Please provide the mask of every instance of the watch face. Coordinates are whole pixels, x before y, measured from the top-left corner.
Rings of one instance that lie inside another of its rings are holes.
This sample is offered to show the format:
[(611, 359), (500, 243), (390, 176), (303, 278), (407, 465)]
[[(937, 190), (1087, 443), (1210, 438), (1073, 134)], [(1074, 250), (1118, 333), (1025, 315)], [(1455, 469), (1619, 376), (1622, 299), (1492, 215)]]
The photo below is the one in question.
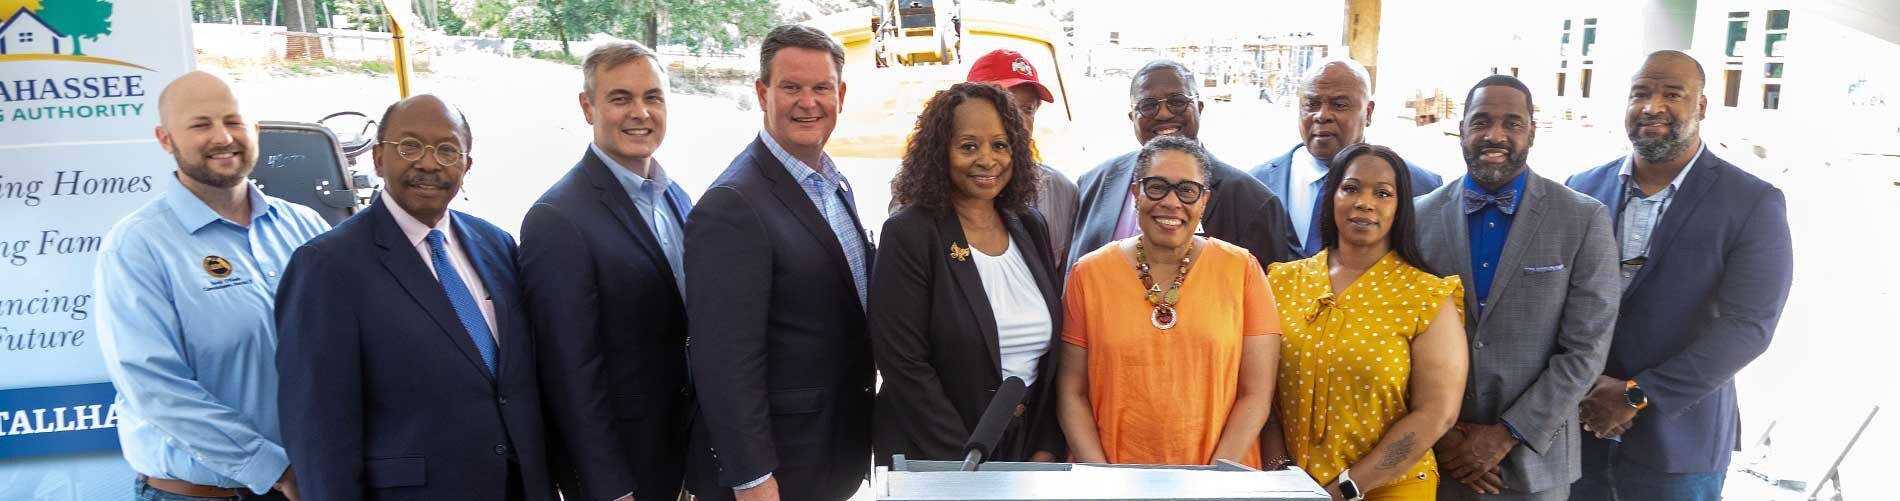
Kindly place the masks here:
[(1644, 406), (1647, 402), (1646, 394), (1642, 388), (1638, 386), (1631, 386), (1626, 389), (1626, 399), (1628, 404), (1634, 407)]
[(1339, 486), (1342, 496), (1347, 499), (1354, 499), (1359, 498), (1361, 494), (1356, 487), (1356, 483), (1350, 480), (1340, 482)]

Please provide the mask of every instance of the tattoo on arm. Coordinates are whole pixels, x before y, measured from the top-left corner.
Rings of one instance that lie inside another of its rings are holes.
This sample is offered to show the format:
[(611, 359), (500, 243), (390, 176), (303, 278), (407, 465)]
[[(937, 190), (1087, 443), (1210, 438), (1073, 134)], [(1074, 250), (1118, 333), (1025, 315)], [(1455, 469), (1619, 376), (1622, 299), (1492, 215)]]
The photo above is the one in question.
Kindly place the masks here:
[(1385, 470), (1395, 469), (1402, 466), (1415, 448), (1416, 444), (1415, 435), (1409, 432), (1407, 434), (1391, 444), (1375, 467), (1376, 469)]

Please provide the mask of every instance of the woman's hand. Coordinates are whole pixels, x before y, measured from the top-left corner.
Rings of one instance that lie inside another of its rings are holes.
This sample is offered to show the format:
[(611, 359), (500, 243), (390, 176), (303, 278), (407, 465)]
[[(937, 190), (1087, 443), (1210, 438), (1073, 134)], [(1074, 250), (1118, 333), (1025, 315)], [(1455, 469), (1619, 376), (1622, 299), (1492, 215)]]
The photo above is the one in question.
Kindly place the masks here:
[(1277, 413), (1268, 420), (1262, 431), (1260, 442), (1260, 451), (1263, 469), (1268, 471), (1284, 469), (1288, 465), (1293, 464), (1293, 460), (1287, 447)]
[(1062, 429), (1068, 441), (1073, 461), (1077, 463), (1088, 463), (1103, 464), (1107, 462), (1089, 400), (1087, 349), (1065, 343), (1060, 348), (1060, 366), (1058, 370), (1058, 413)]
[(1335, 481), (1325, 485), (1324, 488), (1333, 501), (1344, 501), (1345, 499), (1338, 485), (1337, 479)]

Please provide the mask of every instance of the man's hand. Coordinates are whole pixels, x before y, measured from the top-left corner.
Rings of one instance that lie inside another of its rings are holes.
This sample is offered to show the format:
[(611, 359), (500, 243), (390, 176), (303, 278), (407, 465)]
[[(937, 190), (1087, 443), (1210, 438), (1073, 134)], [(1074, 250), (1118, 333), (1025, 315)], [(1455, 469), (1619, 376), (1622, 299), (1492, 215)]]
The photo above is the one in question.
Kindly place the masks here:
[(1442, 475), (1455, 479), (1481, 493), (1490, 494), (1500, 493), (1501, 482), (1495, 473), (1498, 465), (1519, 442), (1505, 426), (1459, 423), (1434, 447)]
[(1580, 404), (1579, 416), (1585, 430), (1592, 432), (1600, 439), (1616, 438), (1628, 429), (1637, 413), (1637, 409), (1630, 406), (1625, 395), (1627, 383), (1623, 380), (1600, 375), (1596, 382)]
[(1445, 433), (1433, 447), (1433, 451), (1442, 464), (1444, 459), (1454, 454), (1455, 452), (1467, 438), (1465, 427), (1465, 423), (1456, 423), (1452, 428), (1447, 430)]
[(291, 501), (298, 501), (300, 498), (300, 494), (297, 488), (294, 471), (291, 467), (287, 466), (284, 472), (280, 477), (273, 485), (273, 489), (282, 493), (287, 500)]
[(1501, 471), (1497, 466), (1475, 478), (1470, 481), (1460, 480), (1461, 483), (1476, 492), (1483, 494), (1500, 494), (1503, 488), (1503, 483), (1501, 480)]
[(737, 501), (779, 501), (780, 497), (777, 483), (775, 477), (771, 477), (761, 484), (749, 489), (741, 490), (735, 490), (735, 497)]
[(1032, 453), (1028, 459), (1029, 462), (1041, 462), (1046, 463), (1055, 462), (1058, 460), (1052, 452), (1039, 450)]

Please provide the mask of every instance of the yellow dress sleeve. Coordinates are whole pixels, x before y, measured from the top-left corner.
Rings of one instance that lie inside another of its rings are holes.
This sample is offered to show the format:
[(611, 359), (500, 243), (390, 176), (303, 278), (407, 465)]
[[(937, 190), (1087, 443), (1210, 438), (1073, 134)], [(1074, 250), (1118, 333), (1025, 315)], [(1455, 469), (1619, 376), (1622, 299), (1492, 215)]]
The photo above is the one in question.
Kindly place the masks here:
[(1465, 293), (1460, 276), (1454, 274), (1446, 277), (1433, 277), (1428, 274), (1420, 273), (1426, 277), (1428, 300), (1424, 313), (1420, 317), (1421, 322), (1418, 331), (1422, 333), (1431, 326), (1431, 322), (1436, 316), (1437, 306), (1449, 298), (1459, 316), (1460, 322), (1465, 322)]

